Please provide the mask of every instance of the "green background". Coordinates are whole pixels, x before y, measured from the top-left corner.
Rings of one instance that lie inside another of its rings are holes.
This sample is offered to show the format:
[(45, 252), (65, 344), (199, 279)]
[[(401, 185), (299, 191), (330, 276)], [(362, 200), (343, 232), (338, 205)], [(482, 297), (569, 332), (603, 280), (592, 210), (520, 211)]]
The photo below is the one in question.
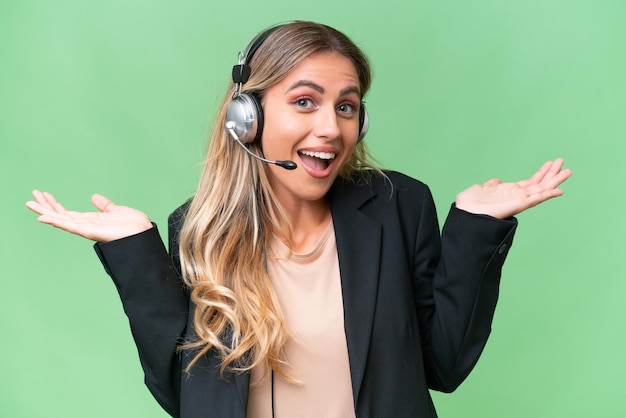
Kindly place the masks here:
[(239, 52), (254, 34), (268, 25), (293, 19), (315, 20), (340, 28), (370, 55), (376, 77), (367, 102), (372, 123), (366, 141), (383, 165), (416, 177), (431, 185), (442, 219), (458, 191), (496, 176), (506, 181), (525, 179), (546, 160), (562, 156), (575, 175), (564, 185), (565, 196), (522, 214), (514, 246), (505, 267), (501, 295), (490, 341), (474, 372), (453, 395), (433, 394), (441, 417), (626, 417), (626, 369), (624, 236), (626, 231), (624, 204), (626, 117), (626, 4), (623, 0), (431, 1), (417, 0), (355, 1), (170, 1), (0, 0), (0, 172), (2, 223), (0, 258), (0, 417), (165, 417), (145, 387), (136, 352), (116, 291), (87, 241), (39, 224), (24, 205), (34, 187), (53, 192), (69, 209), (90, 210), (89, 195), (101, 192), (117, 202), (142, 209), (164, 228), (167, 213), (193, 193), (211, 121)]

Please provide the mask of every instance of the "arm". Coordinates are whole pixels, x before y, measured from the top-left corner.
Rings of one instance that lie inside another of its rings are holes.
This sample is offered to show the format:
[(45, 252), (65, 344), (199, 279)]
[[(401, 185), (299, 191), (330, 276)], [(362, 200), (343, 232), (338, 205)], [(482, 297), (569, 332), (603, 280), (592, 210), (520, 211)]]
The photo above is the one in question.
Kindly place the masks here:
[(93, 195), (92, 200), (99, 212), (79, 212), (66, 210), (51, 194), (33, 191), (35, 200), (27, 203), (27, 207), (40, 215), (39, 221), (97, 242), (94, 247), (107, 272), (112, 278), (121, 297), (124, 309), (130, 321), (131, 330), (137, 346), (147, 385), (157, 400), (167, 412), (178, 417), (179, 409), (181, 366), (177, 348), (185, 330), (189, 305), (186, 293), (156, 228), (145, 214), (132, 208), (116, 205), (102, 195)]
[(133, 236), (105, 243), (96, 243), (94, 247), (107, 272), (113, 280), (120, 295), (125, 312), (128, 317), (145, 376), (145, 383), (161, 406), (174, 417), (179, 414), (181, 367), (181, 359), (177, 349), (183, 337), (186, 328), (189, 304), (185, 291), (155, 226), (148, 230)]
[(442, 391), (452, 391), (464, 380), (477, 362), (489, 335), (498, 296), (501, 269), (510, 248), (517, 222), (512, 216), (562, 193), (557, 187), (571, 175), (571, 170), (561, 170), (563, 160), (545, 163), (529, 180), (513, 183), (503, 183), (498, 180), (491, 180), (480, 186), (473, 186), (460, 194), (450, 211), (439, 240), (434, 204), (429, 192), (424, 199), (421, 219), (416, 240), (414, 282), (425, 362), (430, 387)]
[[(414, 275), (423, 354), (429, 388), (450, 393), (467, 377), (477, 362), (488, 339), (497, 301), (502, 267), (511, 245), (517, 224), (516, 219), (500, 220), (488, 216), (471, 214), (452, 206), (442, 231), (440, 246), (438, 240), (439, 230), (423, 221), (417, 241)], [(425, 217), (435, 216), (433, 203), (428, 201), (424, 209)]]

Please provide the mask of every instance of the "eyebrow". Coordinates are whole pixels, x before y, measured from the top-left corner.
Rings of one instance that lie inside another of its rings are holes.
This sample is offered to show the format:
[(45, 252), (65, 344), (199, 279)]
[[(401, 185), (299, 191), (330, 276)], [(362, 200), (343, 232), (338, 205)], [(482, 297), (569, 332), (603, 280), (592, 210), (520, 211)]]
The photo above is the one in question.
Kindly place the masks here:
[[(311, 88), (317, 91), (321, 94), (325, 92), (324, 88), (318, 84), (312, 81), (308, 80), (299, 80), (291, 85), (286, 91), (287, 92), (302, 86)], [(340, 91), (340, 96), (346, 95), (351, 93), (355, 93), (356, 95), (360, 97), (360, 89), (356, 86), (350, 86), (345, 88)]]

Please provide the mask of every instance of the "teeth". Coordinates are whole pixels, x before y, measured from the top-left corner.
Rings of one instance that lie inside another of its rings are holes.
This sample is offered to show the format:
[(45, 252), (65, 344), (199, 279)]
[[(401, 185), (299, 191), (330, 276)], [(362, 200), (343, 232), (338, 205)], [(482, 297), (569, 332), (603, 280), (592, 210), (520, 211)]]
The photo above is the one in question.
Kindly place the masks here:
[(309, 156), (321, 159), (329, 160), (335, 158), (335, 153), (329, 152), (316, 152), (304, 150), (299, 153)]

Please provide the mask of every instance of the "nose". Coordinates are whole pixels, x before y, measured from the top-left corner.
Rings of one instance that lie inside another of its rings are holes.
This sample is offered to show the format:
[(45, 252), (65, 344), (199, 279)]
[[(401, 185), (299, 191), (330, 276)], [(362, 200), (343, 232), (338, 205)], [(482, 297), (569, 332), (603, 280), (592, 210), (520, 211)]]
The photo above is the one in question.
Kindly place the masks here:
[(315, 127), (314, 131), (317, 137), (328, 139), (334, 139), (340, 136), (341, 132), (337, 115), (336, 110), (333, 106), (326, 106), (326, 107), (318, 109), (317, 116), (315, 123)]

